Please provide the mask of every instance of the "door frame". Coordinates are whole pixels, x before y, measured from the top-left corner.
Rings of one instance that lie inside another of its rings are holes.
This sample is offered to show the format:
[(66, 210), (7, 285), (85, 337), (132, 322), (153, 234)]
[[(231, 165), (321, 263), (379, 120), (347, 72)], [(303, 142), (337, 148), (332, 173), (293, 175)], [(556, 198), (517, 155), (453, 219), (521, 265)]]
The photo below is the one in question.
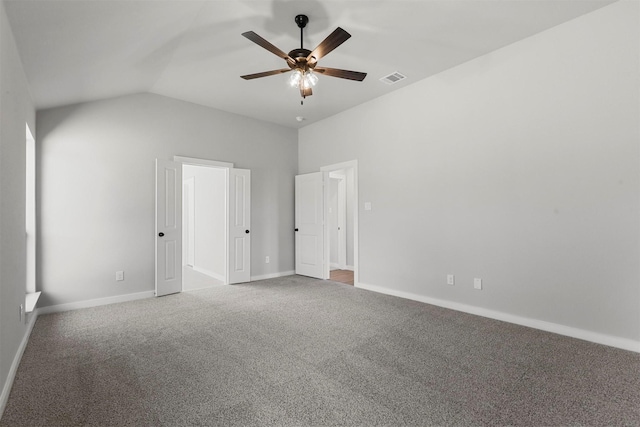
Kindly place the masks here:
[(328, 222), (329, 214), (328, 212), (330, 191), (328, 183), (330, 182), (330, 173), (344, 169), (353, 169), (353, 237), (354, 251), (353, 255), (354, 281), (354, 286), (359, 286), (359, 229), (358, 220), (359, 216), (358, 187), (358, 163), (357, 159), (321, 167), (320, 170), (323, 174), (324, 190), (324, 235), (325, 243), (323, 256), (326, 261), (324, 264), (324, 279), (329, 279), (330, 275), (330, 257), (329, 234)]
[[(223, 169), (225, 170), (226, 191), (225, 192), (225, 204), (227, 207), (225, 214), (225, 258), (224, 262), (225, 268), (225, 275), (224, 284), (227, 285), (230, 283), (229, 274), (229, 220), (229, 203), (230, 199), (229, 190), (229, 169), (234, 168), (234, 163), (204, 159), (179, 156), (173, 156), (173, 161), (176, 162), (182, 163), (183, 166), (188, 165), (204, 167), (213, 167)], [(182, 183), (182, 174), (180, 180)]]

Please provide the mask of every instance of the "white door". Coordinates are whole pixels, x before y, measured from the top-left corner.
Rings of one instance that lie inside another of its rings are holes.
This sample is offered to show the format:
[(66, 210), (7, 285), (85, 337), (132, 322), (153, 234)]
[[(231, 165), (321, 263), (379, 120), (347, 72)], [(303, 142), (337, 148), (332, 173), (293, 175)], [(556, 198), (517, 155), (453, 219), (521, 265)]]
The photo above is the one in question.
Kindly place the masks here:
[(228, 269), (229, 279), (228, 284), (250, 282), (250, 252), (251, 246), (250, 223), (250, 170), (229, 168), (229, 237), (228, 242), (229, 264)]
[(175, 293), (182, 291), (182, 192), (182, 163), (156, 159), (156, 224), (155, 235), (156, 243), (155, 247), (156, 255), (155, 290), (156, 296), (160, 296)]
[(323, 208), (323, 176), (321, 172), (295, 176), (295, 262), (296, 274), (324, 279), (323, 257), (324, 251)]

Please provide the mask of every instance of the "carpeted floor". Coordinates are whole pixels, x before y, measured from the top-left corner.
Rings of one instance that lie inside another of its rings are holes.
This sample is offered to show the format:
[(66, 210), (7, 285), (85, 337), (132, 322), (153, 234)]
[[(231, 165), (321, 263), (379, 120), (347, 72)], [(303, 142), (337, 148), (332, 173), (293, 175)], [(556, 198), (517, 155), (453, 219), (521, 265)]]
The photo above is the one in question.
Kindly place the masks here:
[(86, 425), (140, 426), (219, 426), (440, 425), (560, 425), (640, 426), (640, 354), (625, 351), (367, 291), (334, 282), (291, 276), (283, 278), (216, 288), (139, 301), (41, 316), (34, 327), (0, 426), (63, 426)]

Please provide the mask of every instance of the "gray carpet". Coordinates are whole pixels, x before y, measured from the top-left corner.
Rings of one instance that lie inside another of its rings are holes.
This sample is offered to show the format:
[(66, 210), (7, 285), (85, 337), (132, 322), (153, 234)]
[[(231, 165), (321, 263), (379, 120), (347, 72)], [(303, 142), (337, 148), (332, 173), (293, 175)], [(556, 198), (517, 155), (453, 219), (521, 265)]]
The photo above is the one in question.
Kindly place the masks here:
[(272, 425), (276, 426), (383, 425), (550, 425), (640, 425), (640, 354), (629, 352), (354, 288), (347, 285), (292, 276), (247, 284), (222, 287), (152, 299), (42, 316), (37, 320), (19, 370), (0, 426), (45, 426), (102, 425), (129, 426)]

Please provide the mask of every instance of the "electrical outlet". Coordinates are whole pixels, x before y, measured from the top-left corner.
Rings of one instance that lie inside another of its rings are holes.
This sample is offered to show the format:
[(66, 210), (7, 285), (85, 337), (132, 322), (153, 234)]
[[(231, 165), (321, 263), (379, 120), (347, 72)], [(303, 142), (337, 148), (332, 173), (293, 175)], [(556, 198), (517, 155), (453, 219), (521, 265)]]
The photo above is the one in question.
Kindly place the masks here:
[(122, 271), (116, 271), (116, 281), (124, 281), (124, 272)]
[(270, 257), (268, 256), (265, 257), (265, 262), (266, 264), (270, 263)]
[(450, 285), (454, 285), (455, 283), (455, 276), (452, 274), (448, 274), (447, 277), (447, 284)]
[(474, 289), (481, 290), (482, 288), (482, 279), (478, 278), (474, 278)]

